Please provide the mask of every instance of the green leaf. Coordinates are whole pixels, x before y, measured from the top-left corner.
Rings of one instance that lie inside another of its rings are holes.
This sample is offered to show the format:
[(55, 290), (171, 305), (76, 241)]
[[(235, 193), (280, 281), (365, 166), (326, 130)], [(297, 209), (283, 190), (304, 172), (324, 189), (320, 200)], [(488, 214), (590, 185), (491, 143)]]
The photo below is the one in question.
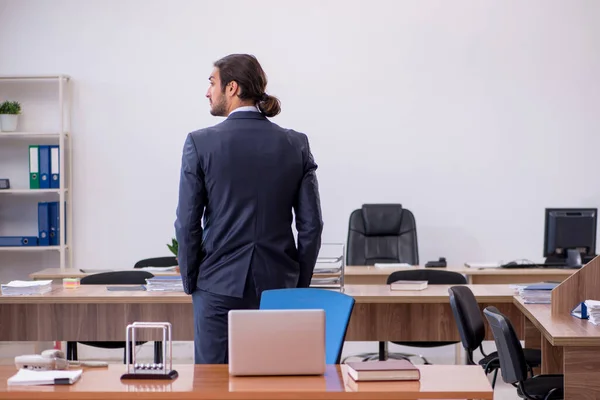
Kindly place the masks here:
[(178, 243), (176, 239), (174, 238), (172, 238), (172, 242), (171, 244), (167, 244), (167, 246), (172, 253), (176, 256), (178, 256)]

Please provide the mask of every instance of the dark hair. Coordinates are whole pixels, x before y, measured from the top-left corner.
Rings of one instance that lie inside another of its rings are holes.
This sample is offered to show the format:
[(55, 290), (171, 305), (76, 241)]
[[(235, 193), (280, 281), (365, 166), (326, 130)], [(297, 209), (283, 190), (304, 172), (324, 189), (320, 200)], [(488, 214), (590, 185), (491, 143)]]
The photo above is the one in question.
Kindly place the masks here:
[(253, 55), (243, 54), (231, 54), (215, 62), (214, 66), (219, 69), (222, 91), (232, 81), (236, 81), (241, 90), (239, 97), (243, 100), (253, 100), (257, 105), (260, 111), (267, 117), (273, 117), (280, 113), (281, 109), (280, 101), (276, 97), (266, 94), (267, 78), (265, 73), (257, 59)]

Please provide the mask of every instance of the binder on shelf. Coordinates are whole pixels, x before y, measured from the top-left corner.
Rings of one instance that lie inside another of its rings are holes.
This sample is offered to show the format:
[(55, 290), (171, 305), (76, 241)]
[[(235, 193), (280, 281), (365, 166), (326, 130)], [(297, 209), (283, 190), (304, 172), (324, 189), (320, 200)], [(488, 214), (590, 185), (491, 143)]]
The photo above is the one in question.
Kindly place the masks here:
[(40, 185), (39, 176), (39, 145), (29, 145), (29, 163), (30, 185), (30, 189), (39, 189)]
[(50, 148), (50, 165), (51, 163), (50, 172), (50, 188), (59, 189), (60, 187), (60, 163), (59, 146), (53, 144)]
[(40, 180), (39, 189), (50, 189), (50, 172), (51, 168), (50, 161), (50, 146), (46, 145), (39, 145), (39, 176)]
[(9, 247), (20, 246), (38, 246), (38, 237), (23, 236), (25, 237), (19, 236), (5, 236), (0, 238), (0, 247), (11, 246)]
[(49, 211), (48, 202), (38, 202), (38, 232), (39, 230), (38, 239), (38, 246), (49, 246), (50, 242), (49, 233)]
[(51, 246), (55, 246), (59, 245), (60, 230), (58, 202), (48, 202), (49, 224), (49, 243)]

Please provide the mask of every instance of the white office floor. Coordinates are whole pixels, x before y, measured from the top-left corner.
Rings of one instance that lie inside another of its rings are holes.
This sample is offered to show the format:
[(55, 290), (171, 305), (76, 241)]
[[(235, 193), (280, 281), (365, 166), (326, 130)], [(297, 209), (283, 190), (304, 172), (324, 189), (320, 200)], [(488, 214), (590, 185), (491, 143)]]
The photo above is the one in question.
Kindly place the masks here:
[[(14, 357), (23, 354), (33, 354), (37, 349), (33, 343), (21, 342), (16, 343), (0, 342), (0, 365), (11, 365)], [(79, 360), (100, 360), (118, 363), (122, 362), (123, 350), (119, 349), (111, 350), (97, 349), (79, 344), (78, 349)], [(418, 353), (424, 355), (432, 364), (455, 364), (455, 346), (447, 346), (442, 348), (432, 349), (422, 349)], [(173, 345), (174, 363), (183, 364), (193, 363), (193, 342), (175, 342)], [(378, 343), (364, 342), (346, 342), (342, 357), (369, 352), (377, 352)], [(494, 400), (510, 400), (519, 399), (515, 392), (515, 388), (503, 382), (499, 373), (495, 390)], [(152, 362), (153, 352), (153, 346), (151, 342), (138, 348), (137, 356), (145, 361)], [(405, 352), (415, 354), (415, 349), (390, 344), (389, 352)], [(484, 348), (486, 352), (495, 350), (493, 342), (484, 342)], [(51, 347), (52, 343), (44, 343), (41, 350)], [(476, 360), (482, 357), (476, 355)], [(414, 362), (420, 362), (416, 358)], [(489, 378), (491, 383), (492, 374)]]

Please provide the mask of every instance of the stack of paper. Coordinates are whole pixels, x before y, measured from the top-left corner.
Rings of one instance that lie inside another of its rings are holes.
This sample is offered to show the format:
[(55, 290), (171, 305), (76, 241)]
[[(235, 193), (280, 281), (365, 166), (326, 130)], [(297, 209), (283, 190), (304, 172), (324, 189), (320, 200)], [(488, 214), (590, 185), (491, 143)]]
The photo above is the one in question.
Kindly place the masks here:
[(147, 266), (149, 267), (143, 267), (138, 269), (142, 271), (153, 272), (176, 272), (177, 270), (177, 266), (165, 267), (157, 267)]
[(412, 268), (414, 267), (410, 264), (406, 263), (374, 263), (374, 267), (381, 268)]
[(73, 384), (82, 376), (82, 370), (56, 370), (40, 371), (25, 369), (20, 369), (18, 372), (7, 380), (8, 385), (43, 385), (66, 384)]
[(538, 283), (519, 288), (519, 294), (523, 299), (526, 304), (551, 304), (551, 292), (559, 283)]
[(589, 317), (589, 321), (595, 325), (599, 325), (600, 323), (600, 301), (596, 300), (586, 300), (584, 303), (587, 308), (587, 312)]
[(52, 291), (52, 285), (51, 287), (52, 280), (28, 281), (24, 281), (16, 280), (10, 282), (7, 284), (2, 284), (1, 289), (2, 295), (10, 296), (11, 295), (36, 295), (46, 293)]
[(183, 285), (181, 276), (154, 276), (156, 277), (146, 279), (146, 291), (177, 291), (184, 292)]

